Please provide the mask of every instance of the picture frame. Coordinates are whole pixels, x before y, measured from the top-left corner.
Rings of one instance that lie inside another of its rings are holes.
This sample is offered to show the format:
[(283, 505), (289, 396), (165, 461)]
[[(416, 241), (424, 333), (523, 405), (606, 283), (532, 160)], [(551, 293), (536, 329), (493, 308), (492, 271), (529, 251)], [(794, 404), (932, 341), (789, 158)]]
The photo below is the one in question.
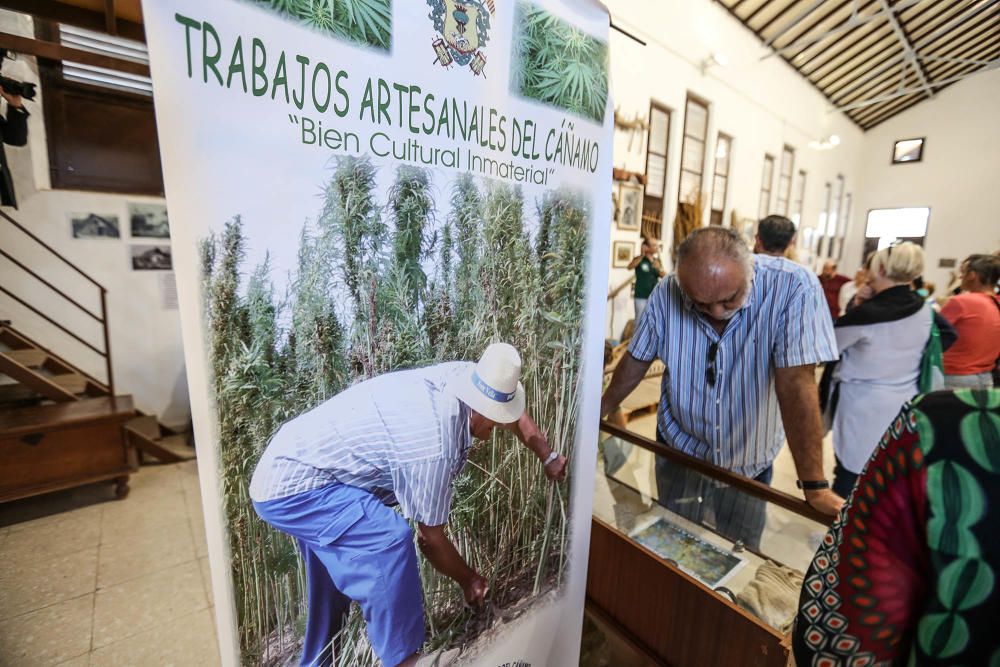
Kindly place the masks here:
[(140, 203), (130, 202), (128, 206), (128, 215), (130, 223), (130, 234), (132, 238), (155, 239), (170, 239), (167, 209), (166, 205), (155, 203)]
[(627, 268), (629, 264), (636, 254), (636, 243), (632, 241), (615, 240), (613, 244), (612, 265), (613, 268)]
[(121, 232), (119, 218), (116, 214), (85, 212), (72, 212), (67, 214), (71, 229), (72, 237), (76, 239), (88, 239), (117, 240), (121, 239)]
[(617, 222), (618, 229), (629, 231), (640, 231), (643, 206), (643, 186), (638, 183), (622, 181), (619, 185), (619, 214)]
[(129, 250), (130, 263), (132, 271), (169, 271), (173, 270), (171, 245), (130, 245)]
[(903, 164), (922, 161), (925, 137), (914, 138), (898, 140), (894, 142), (892, 154), (892, 164)]

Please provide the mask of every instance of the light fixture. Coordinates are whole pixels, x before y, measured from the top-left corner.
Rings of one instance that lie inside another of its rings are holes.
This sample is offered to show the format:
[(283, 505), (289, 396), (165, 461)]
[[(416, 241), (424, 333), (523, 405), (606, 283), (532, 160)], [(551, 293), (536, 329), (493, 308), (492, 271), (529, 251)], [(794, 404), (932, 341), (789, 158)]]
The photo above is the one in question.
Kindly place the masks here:
[(808, 143), (808, 148), (815, 150), (829, 150), (841, 144), (841, 139), (837, 134), (832, 134), (821, 140), (813, 140)]
[(714, 52), (708, 57), (701, 61), (700, 68), (702, 75), (705, 75), (709, 69), (714, 66), (725, 67), (729, 65), (729, 58), (724, 53), (716, 51)]

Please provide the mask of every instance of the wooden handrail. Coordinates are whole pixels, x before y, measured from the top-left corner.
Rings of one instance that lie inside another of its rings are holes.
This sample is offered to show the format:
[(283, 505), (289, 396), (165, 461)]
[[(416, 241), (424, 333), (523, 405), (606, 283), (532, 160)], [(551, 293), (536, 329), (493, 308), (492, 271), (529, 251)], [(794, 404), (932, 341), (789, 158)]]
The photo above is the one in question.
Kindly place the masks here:
[(762, 483), (716, 466), (706, 461), (683, 453), (673, 448), (649, 439), (605, 421), (600, 421), (600, 430), (647, 450), (656, 455), (712, 478), (799, 515), (827, 526), (836, 518), (818, 511), (803, 500)]

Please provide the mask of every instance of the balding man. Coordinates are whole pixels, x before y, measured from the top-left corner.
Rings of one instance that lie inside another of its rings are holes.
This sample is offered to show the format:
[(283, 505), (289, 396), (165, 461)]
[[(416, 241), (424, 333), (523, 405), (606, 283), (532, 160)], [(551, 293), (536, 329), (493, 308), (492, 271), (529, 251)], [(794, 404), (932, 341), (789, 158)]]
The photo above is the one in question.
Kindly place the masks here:
[[(822, 432), (814, 370), (817, 363), (837, 359), (836, 341), (816, 277), (804, 268), (781, 259), (751, 254), (742, 238), (730, 229), (712, 226), (695, 231), (679, 246), (676, 272), (660, 283), (651, 295), (645, 316), (640, 320), (627, 353), (620, 363), (602, 399), (601, 414), (608, 414), (636, 387), (654, 358), (660, 358), (666, 366), (658, 412), (657, 440), (681, 451), (760, 482), (770, 483), (773, 462), (784, 442), (783, 421), (805, 499), (817, 509), (834, 515), (844, 501), (830, 490), (822, 468)], [(719, 488), (709, 480), (660, 458), (656, 465), (659, 503), (698, 523), (712, 517), (717, 531), (735, 541), (739, 539), (752, 548), (758, 546), (765, 519), (765, 503), (727, 488)]]
[(818, 278), (826, 299), (832, 320), (839, 318), (841, 314), (841, 310), (839, 297), (842, 287), (852, 279), (837, 272), (838, 264), (831, 260), (827, 260), (823, 265), (822, 270)]

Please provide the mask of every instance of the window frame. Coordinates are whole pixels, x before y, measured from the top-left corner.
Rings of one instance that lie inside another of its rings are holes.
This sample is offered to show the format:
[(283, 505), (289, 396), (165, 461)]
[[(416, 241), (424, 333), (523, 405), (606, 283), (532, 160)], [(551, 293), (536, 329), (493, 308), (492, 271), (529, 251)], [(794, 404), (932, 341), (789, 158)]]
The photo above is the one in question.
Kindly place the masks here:
[(781, 160), (779, 168), (776, 206), (775, 208), (776, 212), (783, 216), (788, 217), (790, 204), (792, 195), (792, 184), (795, 174), (794, 166), (795, 158), (795, 149), (787, 144), (783, 146)]
[[(700, 199), (704, 194), (704, 188), (707, 141), (709, 135), (710, 115), (710, 106), (707, 101), (688, 93), (685, 103), (685, 110), (680, 159), (677, 201), (678, 205), (691, 205), (697, 203), (690, 200), (683, 191), (684, 173), (695, 175), (698, 181), (698, 191), (696, 196)], [(689, 132), (690, 120), (689, 108), (692, 104), (703, 109), (705, 114), (704, 135), (700, 137)], [(689, 141), (700, 143), (702, 150), (702, 156), (698, 172), (685, 167), (685, 159), (689, 146)]]
[[(733, 137), (721, 132), (717, 132), (716, 148), (713, 169), (711, 199), (709, 203), (710, 215), (710, 224), (721, 225), (724, 217), (728, 194), (728, 186), (731, 172), (733, 148)], [(725, 172), (720, 174), (720, 164), (719, 147), (724, 140), (727, 146), (727, 154), (725, 160)], [(715, 208), (716, 196), (720, 179), (722, 183), (722, 208)]]
[[(653, 217), (662, 220), (665, 196), (667, 191), (669, 167), (670, 134), (672, 126), (672, 109), (665, 105), (654, 100), (650, 100), (646, 142), (646, 159), (644, 169), (646, 180), (643, 199), (643, 216)], [(658, 157), (663, 159), (663, 176), (662, 193), (658, 195), (652, 195), (649, 188), (650, 180), (649, 166), (651, 157)], [(664, 134), (664, 145), (661, 153), (658, 149), (654, 149), (652, 141), (653, 117), (654, 112), (663, 113), (666, 118), (666, 128)]]
[[(765, 153), (762, 166), (760, 196), (758, 210), (758, 220), (762, 219), (769, 214), (771, 195), (773, 191), (773, 185), (775, 157), (769, 153)], [(768, 165), (770, 165), (770, 170), (768, 174)], [(765, 179), (765, 174), (769, 175)]]

